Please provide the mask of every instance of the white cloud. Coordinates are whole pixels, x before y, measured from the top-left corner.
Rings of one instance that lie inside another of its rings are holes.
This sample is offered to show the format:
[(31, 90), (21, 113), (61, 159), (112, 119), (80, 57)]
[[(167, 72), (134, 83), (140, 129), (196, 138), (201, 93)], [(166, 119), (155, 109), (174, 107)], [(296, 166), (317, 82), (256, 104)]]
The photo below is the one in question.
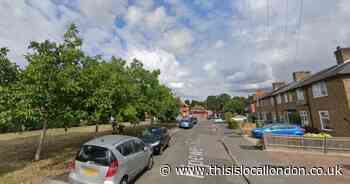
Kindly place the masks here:
[(162, 44), (165, 48), (170, 50), (170, 51), (180, 55), (189, 52), (190, 49), (194, 41), (194, 38), (191, 31), (187, 29), (182, 29), (178, 30), (173, 30), (168, 32), (164, 34), (163, 38), (161, 41), (161, 46)]
[(187, 70), (187, 69), (181, 67), (179, 62), (174, 55), (163, 50), (158, 49), (148, 50), (141, 50), (134, 48), (135, 49), (131, 49), (128, 51), (128, 55), (129, 61), (130, 61), (135, 58), (139, 60), (144, 64), (145, 68), (153, 70), (158, 69), (160, 69), (161, 73), (160, 76), (160, 80), (164, 83), (170, 85), (170, 87), (177, 88), (183, 88), (185, 85), (185, 79), (188, 75), (189, 74)]
[(137, 7), (129, 7), (128, 10), (126, 17), (127, 23), (131, 25), (137, 25), (137, 23), (140, 23), (144, 17), (144, 15), (142, 11), (143, 10)]
[[(266, 17), (266, 1), (246, 0), (223, 0), (219, 2), (204, 0), (189, 1), (181, 0), (166, 0), (160, 4), (153, 0), (135, 1), (131, 4), (126, 0), (106, 0), (102, 1), (90, 0), (80, 0), (68, 1), (50, 0), (44, 1), (34, 0), (30, 1), (22, 0), (1, 0), (0, 5), (0, 46), (6, 46), (10, 48), (10, 58), (24, 67), (25, 63), (23, 55), (28, 51), (27, 46), (31, 40), (41, 40), (48, 39), (56, 41), (60, 41), (67, 25), (72, 22), (77, 23), (84, 41), (83, 49), (92, 55), (101, 54), (107, 57), (114, 55), (128, 59), (135, 57), (143, 61), (147, 68), (161, 70), (161, 80), (170, 87), (175, 89), (178, 95), (202, 98), (210, 94), (225, 92), (236, 94), (244, 94), (239, 91), (250, 91), (255, 88), (270, 86), (273, 79), (290, 80), (292, 72), (298, 70), (309, 70), (316, 72), (335, 63), (333, 52), (336, 46), (346, 47), (350, 45), (350, 30), (347, 25), (350, 20), (350, 4), (348, 0), (323, 1), (315, 0), (304, 1), (304, 9), (299, 37), (297, 33), (300, 1), (293, 1), (289, 0), (288, 19), (286, 19), (286, 0), (272, 1), (270, 17)], [(125, 23), (121, 26), (116, 27), (116, 19)], [(296, 51), (296, 43), (299, 38), (298, 51)]]
[(223, 40), (219, 40), (215, 42), (214, 47), (215, 48), (221, 48), (225, 46), (225, 42)]
[(213, 62), (209, 62), (204, 64), (203, 67), (203, 69), (206, 73), (207, 71), (208, 76), (212, 78), (216, 76), (217, 72), (217, 67), (216, 69), (217, 62), (215, 61)]

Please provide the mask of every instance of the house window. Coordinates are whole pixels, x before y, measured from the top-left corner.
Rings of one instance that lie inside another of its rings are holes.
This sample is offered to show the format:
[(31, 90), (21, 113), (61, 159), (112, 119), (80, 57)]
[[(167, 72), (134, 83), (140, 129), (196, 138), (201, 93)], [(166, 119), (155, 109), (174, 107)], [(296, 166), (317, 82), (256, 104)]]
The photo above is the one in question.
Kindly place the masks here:
[(307, 111), (300, 111), (299, 113), (301, 121), (301, 125), (304, 127), (309, 125), (308, 115)]
[(287, 115), (289, 115), (287, 111), (285, 111), (284, 114), (284, 121), (288, 122), (289, 124), (289, 116)]
[(282, 101), (280, 93), (278, 96), (277, 94), (277, 104), (281, 104)]
[(319, 82), (315, 84), (312, 85), (312, 89), (313, 95), (314, 98), (319, 97), (328, 96), (327, 88), (326, 83), (325, 81), (320, 81), (322, 82)]
[(271, 105), (274, 106), (274, 98), (272, 97), (271, 96), (270, 101)]
[(320, 119), (321, 127), (322, 130), (332, 130), (332, 128), (330, 122), (329, 112), (327, 111), (319, 111), (319, 115)]
[(262, 120), (265, 121), (267, 120), (266, 114), (267, 116), (266, 112), (262, 112)]
[(275, 112), (272, 112), (272, 119), (274, 122), (277, 121), (277, 117)]
[(283, 122), (284, 121), (284, 117), (283, 112), (279, 112), (278, 114), (279, 118), (280, 119), (278, 120)]
[(300, 101), (304, 101), (305, 100), (304, 95), (304, 93), (302, 89), (298, 89), (297, 92), (297, 100)]
[(284, 95), (284, 99), (285, 103), (288, 103), (288, 94), (286, 92)]

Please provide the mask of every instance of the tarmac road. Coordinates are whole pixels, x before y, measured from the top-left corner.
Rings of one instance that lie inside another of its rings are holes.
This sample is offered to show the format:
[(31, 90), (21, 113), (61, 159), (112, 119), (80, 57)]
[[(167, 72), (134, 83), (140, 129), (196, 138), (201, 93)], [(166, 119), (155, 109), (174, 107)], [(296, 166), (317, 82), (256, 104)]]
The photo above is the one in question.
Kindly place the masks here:
[[(230, 166), (234, 163), (225, 150), (224, 147), (220, 141), (223, 138), (224, 132), (214, 124), (207, 120), (199, 120), (197, 124), (191, 129), (176, 129), (172, 136), (170, 146), (164, 151), (162, 155), (154, 157), (154, 167), (149, 171), (144, 172), (133, 182), (137, 184), (147, 184), (151, 183), (156, 184), (160, 184), (164, 183), (171, 184), (211, 184), (215, 183), (226, 184), (246, 184), (246, 181), (240, 176), (201, 176), (197, 175), (187, 176), (178, 176), (175, 171), (175, 167), (183, 165), (195, 164), (210, 165), (221, 165)], [(67, 184), (67, 175), (58, 176), (47, 181), (45, 184)], [(171, 170), (168, 176), (164, 176), (159, 173), (162, 165), (170, 166)]]

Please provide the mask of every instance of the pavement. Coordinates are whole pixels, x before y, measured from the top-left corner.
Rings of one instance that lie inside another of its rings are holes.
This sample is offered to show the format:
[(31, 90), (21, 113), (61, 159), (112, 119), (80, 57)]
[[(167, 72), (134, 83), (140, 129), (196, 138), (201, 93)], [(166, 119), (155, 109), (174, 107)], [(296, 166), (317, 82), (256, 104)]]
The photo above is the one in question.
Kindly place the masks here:
[[(169, 147), (165, 150), (163, 154), (154, 158), (154, 167), (149, 171), (143, 173), (133, 182), (137, 184), (159, 183), (178, 184), (194, 184), (199, 183), (210, 184), (214, 183), (227, 184), (279, 184), (284, 183), (288, 184), (305, 183), (311, 184), (322, 183), (322, 181), (331, 181), (329, 178), (325, 180), (321, 177), (317, 176), (253, 176), (249, 175), (245, 176), (200, 176), (196, 175), (180, 176), (176, 175), (175, 167), (179, 166), (188, 165), (194, 163), (199, 163), (206, 166), (211, 165), (227, 166), (238, 165), (254, 167), (258, 166), (269, 165), (279, 167), (284, 167), (293, 164), (293, 160), (291, 160), (287, 157), (283, 159), (272, 159), (271, 155), (267, 152), (257, 149), (253, 141), (238, 135), (233, 131), (229, 129), (223, 124), (218, 125), (206, 120), (201, 120), (191, 129), (179, 129), (177, 128), (172, 130), (172, 138)], [(66, 184), (66, 175), (48, 179), (45, 184)], [(170, 166), (171, 170), (170, 174), (164, 177), (160, 173), (161, 167), (165, 165)]]

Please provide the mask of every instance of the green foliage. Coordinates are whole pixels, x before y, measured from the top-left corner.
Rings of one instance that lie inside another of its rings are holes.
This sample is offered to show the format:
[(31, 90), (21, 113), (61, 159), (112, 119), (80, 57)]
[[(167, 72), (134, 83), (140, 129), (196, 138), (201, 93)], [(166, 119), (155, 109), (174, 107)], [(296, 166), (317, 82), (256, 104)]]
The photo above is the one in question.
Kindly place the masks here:
[(238, 114), (240, 114), (244, 113), (245, 109), (249, 104), (250, 103), (249, 100), (251, 100), (244, 97), (238, 97), (236, 96), (231, 98), (231, 96), (225, 93), (217, 96), (208, 96), (206, 100), (207, 106), (208, 109), (213, 111), (216, 112), (230, 112)]
[(5, 48), (0, 48), (0, 86), (6, 86), (10, 85), (16, 81), (18, 80), (19, 74), (19, 68), (16, 64), (11, 62), (7, 57), (7, 53), (9, 52), (9, 49)]
[(105, 59), (100, 56), (88, 56), (80, 49), (83, 43), (76, 26), (71, 24), (64, 36), (63, 42), (59, 43), (47, 40), (40, 42), (32, 41), (29, 46), (30, 51), (25, 56), (29, 64), (22, 71), (7, 58), (8, 48), (0, 48), (0, 132), (15, 131), (19, 130), (24, 126), (26, 130), (38, 129), (43, 127), (43, 122), (47, 123), (49, 128), (54, 127), (71, 127), (83, 124), (107, 123), (110, 116), (116, 117), (121, 121), (127, 121), (135, 123), (144, 120), (146, 113), (164, 121), (172, 120), (178, 115), (179, 105), (171, 90), (159, 82), (160, 70), (149, 71), (145, 69), (141, 61), (135, 60), (128, 64), (124, 60), (114, 57), (110, 59)]
[(304, 135), (304, 137), (317, 138), (322, 138), (327, 137), (325, 138), (330, 138), (333, 137), (329, 134), (325, 133), (317, 133), (319, 134), (313, 133), (308, 133)]
[(299, 114), (300, 113), (292, 113), (291, 115), (290, 113), (289, 120), (290, 122), (294, 124), (300, 124), (301, 122), (301, 118)]
[(228, 128), (233, 129), (237, 129), (238, 127), (238, 122), (237, 122), (231, 118), (233, 118), (233, 113), (229, 112), (227, 112), (224, 114), (225, 120), (228, 124)]

